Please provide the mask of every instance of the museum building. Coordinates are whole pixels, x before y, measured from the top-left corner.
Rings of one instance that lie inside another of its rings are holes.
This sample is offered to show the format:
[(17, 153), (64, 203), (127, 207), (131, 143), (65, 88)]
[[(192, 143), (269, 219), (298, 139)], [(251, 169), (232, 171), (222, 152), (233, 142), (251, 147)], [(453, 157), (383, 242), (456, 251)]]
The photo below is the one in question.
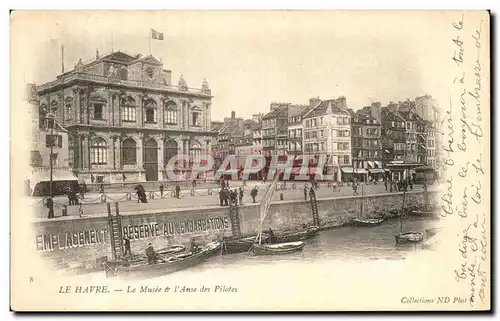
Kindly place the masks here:
[[(204, 80), (200, 88), (190, 88), (181, 74), (177, 85), (172, 85), (170, 70), (163, 69), (163, 63), (152, 56), (130, 55), (123, 52), (115, 52), (101, 57), (97, 53), (95, 61), (84, 64), (80, 60), (73, 70), (60, 74), (56, 80), (36, 87), (39, 98), (40, 119), (49, 111), (55, 113), (59, 123), (69, 131), (69, 164), (80, 180), (89, 183), (103, 183), (132, 182), (165, 180), (168, 161), (175, 155), (180, 154), (190, 155), (190, 161), (199, 161), (201, 154), (211, 155), (211, 146), (214, 133), (210, 131), (212, 95), (208, 83)], [(176, 170), (184, 171), (188, 168), (187, 164), (175, 164)]]

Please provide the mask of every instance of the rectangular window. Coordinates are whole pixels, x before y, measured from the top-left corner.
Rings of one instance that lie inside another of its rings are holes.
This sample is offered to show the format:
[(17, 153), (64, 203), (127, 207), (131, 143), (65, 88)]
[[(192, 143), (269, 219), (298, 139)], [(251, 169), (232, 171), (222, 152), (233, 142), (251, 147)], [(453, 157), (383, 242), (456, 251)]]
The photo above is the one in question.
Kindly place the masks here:
[(93, 104), (94, 117), (92, 117), (96, 120), (103, 120), (104, 118), (103, 109), (104, 105), (102, 104)]
[(177, 124), (177, 111), (175, 110), (167, 110), (166, 115), (166, 123), (169, 124)]
[(135, 107), (131, 106), (125, 106), (124, 105), (123, 110), (122, 120), (128, 122), (136, 122), (136, 111)]
[(350, 157), (349, 155), (345, 155), (343, 156), (344, 160), (344, 164), (349, 164), (350, 162)]
[(324, 137), (324, 130), (320, 130), (320, 137)]
[(201, 126), (200, 120), (200, 116), (198, 112), (193, 112), (192, 115), (192, 126)]
[(53, 147), (62, 148), (62, 135), (46, 135), (46, 147), (51, 147), (51, 144)]
[(149, 123), (155, 123), (157, 122), (156, 115), (156, 109), (152, 108), (147, 108), (149, 109), (146, 109), (145, 121)]
[(56, 153), (52, 153), (51, 156), (51, 161), (53, 166), (57, 166), (59, 165), (58, 160), (58, 154)]

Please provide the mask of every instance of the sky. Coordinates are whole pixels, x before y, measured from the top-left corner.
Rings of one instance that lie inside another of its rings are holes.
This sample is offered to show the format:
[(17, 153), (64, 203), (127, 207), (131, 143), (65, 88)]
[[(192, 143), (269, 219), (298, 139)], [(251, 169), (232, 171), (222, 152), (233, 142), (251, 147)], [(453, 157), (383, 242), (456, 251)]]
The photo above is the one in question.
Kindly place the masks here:
[(149, 28), (165, 33), (165, 41), (151, 40), (152, 55), (163, 61), (165, 69), (172, 70), (172, 81), (175, 85), (182, 73), (189, 87), (200, 87), (204, 78), (208, 81), (213, 93), (212, 120), (221, 120), (235, 111), (237, 117), (249, 118), (253, 113), (268, 112), (270, 102), (287, 102), (306, 105), (310, 97), (328, 99), (346, 96), (348, 108), (358, 109), (378, 100), (386, 105), (389, 101), (412, 99), (423, 94), (430, 94), (441, 104), (446, 101), (453, 50), (451, 36), (453, 19), (446, 13), (390, 12), (303, 12), (299, 11), (253, 12), (188, 12), (165, 12), (40, 12), (26, 13), (13, 18), (22, 21), (23, 38), (13, 45), (13, 54), (23, 58), (22, 75), (26, 82), (42, 83), (53, 80), (61, 70), (61, 44), (65, 47), (64, 62), (66, 71), (72, 69), (80, 58), (84, 62), (94, 59), (96, 50), (102, 54), (119, 50), (133, 54), (149, 54)]

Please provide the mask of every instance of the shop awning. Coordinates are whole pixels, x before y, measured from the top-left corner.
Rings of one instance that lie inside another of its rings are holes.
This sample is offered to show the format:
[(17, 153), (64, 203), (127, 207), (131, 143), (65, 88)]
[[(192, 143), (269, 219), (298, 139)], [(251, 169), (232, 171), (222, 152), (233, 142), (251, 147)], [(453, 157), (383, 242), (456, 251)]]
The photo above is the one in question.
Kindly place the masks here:
[(367, 170), (372, 174), (385, 173), (385, 169), (377, 168), (372, 168)]
[[(77, 177), (73, 174), (71, 170), (67, 169), (62, 170), (54, 169), (52, 173), (52, 181), (77, 181)], [(50, 182), (50, 170), (41, 170), (39, 171), (34, 171), (30, 179), (30, 185), (33, 186), (41, 182)]]
[(368, 170), (360, 168), (354, 169), (351, 167), (344, 167), (340, 169), (343, 171), (341, 172), (347, 173), (362, 174), (366, 174)]

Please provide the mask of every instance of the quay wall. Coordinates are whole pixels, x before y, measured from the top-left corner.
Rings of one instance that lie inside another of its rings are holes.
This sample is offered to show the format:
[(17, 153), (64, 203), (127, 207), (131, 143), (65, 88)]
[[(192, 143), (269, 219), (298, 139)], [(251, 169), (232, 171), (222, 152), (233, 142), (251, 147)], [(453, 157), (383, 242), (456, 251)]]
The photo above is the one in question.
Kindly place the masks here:
[[(208, 206), (202, 208), (172, 209), (133, 213), (122, 213), (121, 225), (123, 233), (131, 238), (131, 248), (133, 253), (142, 253), (150, 242), (156, 250), (171, 244), (189, 244), (191, 237), (200, 242), (219, 240), (224, 236), (232, 236), (228, 207)], [(71, 268), (96, 266), (96, 260), (105, 257), (112, 258), (110, 232), (108, 216), (101, 216), (80, 218), (68, 216), (51, 219), (42, 219), (34, 223), (34, 234), (31, 242), (35, 251), (58, 267)], [(361, 202), (363, 202), (363, 218), (382, 216), (388, 218), (396, 216), (396, 212), (402, 208), (403, 193), (376, 194), (375, 195), (336, 197), (318, 199), (317, 202), (321, 226), (327, 228), (345, 225), (355, 218), (359, 218), (361, 213)], [(263, 227), (265, 229), (271, 228), (277, 232), (300, 227), (304, 224), (312, 224), (311, 206), (309, 201), (302, 200), (284, 201), (272, 203)], [(260, 217), (259, 204), (245, 204), (239, 208), (240, 229), (243, 236), (255, 235), (258, 229)], [(424, 204), (423, 192), (407, 192), (406, 205), (410, 207)], [(437, 193), (429, 192), (431, 201), (437, 197)]]

